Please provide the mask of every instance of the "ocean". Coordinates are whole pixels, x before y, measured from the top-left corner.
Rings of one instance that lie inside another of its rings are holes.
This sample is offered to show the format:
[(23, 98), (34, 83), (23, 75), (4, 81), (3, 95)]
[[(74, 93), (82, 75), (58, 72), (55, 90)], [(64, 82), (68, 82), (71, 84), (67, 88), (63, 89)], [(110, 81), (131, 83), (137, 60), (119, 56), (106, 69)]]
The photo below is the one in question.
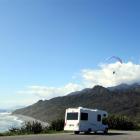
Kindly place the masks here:
[(4, 132), (9, 130), (10, 128), (17, 127), (15, 128), (20, 127), (22, 126), (24, 121), (19, 119), (17, 116), (15, 116), (8, 112), (3, 112), (5, 113), (0, 113), (0, 132)]

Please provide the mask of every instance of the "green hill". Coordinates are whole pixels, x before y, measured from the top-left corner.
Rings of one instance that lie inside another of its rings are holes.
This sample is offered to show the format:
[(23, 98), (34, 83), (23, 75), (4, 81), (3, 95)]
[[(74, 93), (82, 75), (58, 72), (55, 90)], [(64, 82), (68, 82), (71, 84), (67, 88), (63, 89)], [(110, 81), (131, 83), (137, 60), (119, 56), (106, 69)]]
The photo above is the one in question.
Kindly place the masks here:
[(64, 118), (65, 109), (67, 108), (74, 107), (78, 107), (80, 106), (90, 108), (95, 108), (105, 110), (112, 114), (121, 114), (126, 115), (132, 119), (136, 120), (136, 121), (140, 122), (140, 88), (136, 87), (137, 88), (130, 88), (127, 90), (121, 92), (121, 90), (114, 90), (112, 91), (106, 88), (99, 86), (95, 86), (94, 88), (83, 90), (78, 92), (75, 92), (76, 94), (73, 93), (66, 96), (53, 98), (52, 99), (43, 101), (41, 100), (34, 104), (25, 108), (14, 111), (13, 114), (20, 114), (30, 116), (38, 119), (41, 120), (49, 122), (56, 119), (60, 118)]

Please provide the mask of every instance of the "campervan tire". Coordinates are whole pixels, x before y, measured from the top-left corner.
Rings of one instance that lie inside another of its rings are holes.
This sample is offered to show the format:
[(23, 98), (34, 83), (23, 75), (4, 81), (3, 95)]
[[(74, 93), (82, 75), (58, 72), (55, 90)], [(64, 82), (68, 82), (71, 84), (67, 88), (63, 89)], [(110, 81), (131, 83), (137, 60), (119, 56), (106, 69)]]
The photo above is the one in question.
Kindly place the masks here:
[(88, 130), (83, 133), (87, 134), (90, 134), (92, 130), (90, 127)]
[(79, 131), (74, 131), (74, 134), (79, 134), (81, 132)]
[(97, 134), (97, 131), (94, 131), (95, 134)]
[(104, 131), (104, 134), (107, 134), (108, 133), (108, 129), (107, 127)]

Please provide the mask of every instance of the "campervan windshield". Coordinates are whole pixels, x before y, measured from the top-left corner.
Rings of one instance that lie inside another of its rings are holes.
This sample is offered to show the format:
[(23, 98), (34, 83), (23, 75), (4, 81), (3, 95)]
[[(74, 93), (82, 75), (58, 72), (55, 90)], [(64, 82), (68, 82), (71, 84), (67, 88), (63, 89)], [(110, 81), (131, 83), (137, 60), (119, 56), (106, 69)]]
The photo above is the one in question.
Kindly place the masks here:
[(71, 113), (67, 113), (67, 120), (78, 120), (78, 112), (73, 112)]

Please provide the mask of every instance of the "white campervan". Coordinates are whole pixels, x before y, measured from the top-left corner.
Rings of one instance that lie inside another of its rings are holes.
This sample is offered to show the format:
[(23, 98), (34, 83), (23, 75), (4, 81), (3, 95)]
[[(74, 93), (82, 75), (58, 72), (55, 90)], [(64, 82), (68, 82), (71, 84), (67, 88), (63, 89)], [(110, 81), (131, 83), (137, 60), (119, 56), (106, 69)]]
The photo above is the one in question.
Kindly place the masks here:
[(65, 121), (64, 130), (69, 131), (74, 131), (75, 134), (79, 134), (81, 132), (95, 132), (95, 133), (99, 131), (103, 131), (105, 133), (109, 132), (108, 131), (108, 125), (104, 125), (102, 122), (102, 120), (103, 118), (108, 116), (108, 113), (105, 111), (95, 109), (91, 109), (80, 107), (76, 108), (70, 108), (66, 109), (65, 117)]

